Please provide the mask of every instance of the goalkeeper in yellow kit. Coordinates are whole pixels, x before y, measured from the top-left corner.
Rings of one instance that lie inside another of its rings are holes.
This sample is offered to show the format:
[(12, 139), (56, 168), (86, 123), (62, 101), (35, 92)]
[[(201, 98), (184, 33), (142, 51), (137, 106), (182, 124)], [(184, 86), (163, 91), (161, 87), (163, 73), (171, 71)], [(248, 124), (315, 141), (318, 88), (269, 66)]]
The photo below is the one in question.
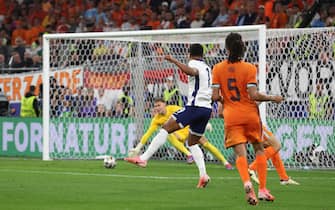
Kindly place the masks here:
[[(129, 153), (129, 157), (137, 156), (142, 148), (146, 143), (151, 135), (169, 119), (173, 113), (183, 108), (176, 105), (166, 105), (165, 101), (161, 98), (156, 98), (154, 102), (154, 111), (155, 115), (152, 120), (150, 126), (146, 132), (142, 137), (140, 141), (135, 148), (131, 149)], [(180, 151), (187, 156), (187, 162), (192, 164), (193, 160), (190, 151), (186, 148), (184, 144), (187, 139), (189, 132), (189, 128), (188, 126), (168, 135), (168, 139), (171, 144)], [(219, 160), (225, 165), (226, 169), (231, 170), (232, 168), (231, 164), (229, 163), (217, 148), (213, 145), (203, 136), (199, 141), (202, 146), (208, 150)], [(206, 129), (211, 130), (210, 123)]]

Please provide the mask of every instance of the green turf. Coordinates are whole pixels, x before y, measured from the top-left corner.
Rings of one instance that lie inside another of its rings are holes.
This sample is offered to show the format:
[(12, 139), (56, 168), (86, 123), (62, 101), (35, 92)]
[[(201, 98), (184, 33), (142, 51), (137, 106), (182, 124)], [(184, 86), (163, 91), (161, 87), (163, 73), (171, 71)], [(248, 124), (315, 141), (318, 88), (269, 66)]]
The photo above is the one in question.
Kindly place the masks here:
[(215, 209), (238, 210), (246, 209), (301, 210), (335, 210), (335, 170), (319, 171), (310, 170), (298, 171), (288, 171), (289, 174), (302, 184), (298, 186), (280, 186), (276, 172), (269, 170), (268, 187), (276, 198), (274, 203), (262, 202), (256, 207), (248, 205), (245, 200), (241, 182), (236, 170), (230, 171), (225, 170), (221, 165), (213, 164), (207, 164), (207, 170), (212, 179), (207, 188), (199, 190), (195, 187), (198, 181), (196, 165), (188, 165), (182, 162), (150, 161), (148, 167), (142, 169), (119, 160), (116, 169), (104, 169), (101, 161), (48, 161), (0, 158), (0, 210), (7, 210), (95, 210), (158, 209), (185, 209), (200, 210)]

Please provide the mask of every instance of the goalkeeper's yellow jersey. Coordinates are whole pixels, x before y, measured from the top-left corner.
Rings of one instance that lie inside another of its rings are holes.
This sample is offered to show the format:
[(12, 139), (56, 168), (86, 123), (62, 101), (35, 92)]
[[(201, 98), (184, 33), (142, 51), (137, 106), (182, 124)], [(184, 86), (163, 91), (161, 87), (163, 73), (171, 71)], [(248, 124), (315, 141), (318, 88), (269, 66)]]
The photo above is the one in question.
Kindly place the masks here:
[[(141, 139), (141, 143), (144, 145), (148, 140), (151, 135), (168, 120), (173, 113), (181, 109), (182, 107), (175, 105), (167, 105), (166, 108), (166, 113), (165, 115), (161, 114), (156, 114), (153, 118), (149, 127), (145, 134), (143, 135)], [(188, 136), (189, 132), (189, 126), (186, 127), (181, 129), (174, 132), (181, 141), (185, 142)]]

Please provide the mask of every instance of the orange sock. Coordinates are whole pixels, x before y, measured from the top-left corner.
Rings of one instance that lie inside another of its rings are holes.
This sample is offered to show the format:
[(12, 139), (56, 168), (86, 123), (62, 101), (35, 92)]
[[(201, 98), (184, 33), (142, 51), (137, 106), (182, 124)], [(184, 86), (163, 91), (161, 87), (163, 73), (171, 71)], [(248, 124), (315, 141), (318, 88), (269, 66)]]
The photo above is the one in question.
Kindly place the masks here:
[(283, 163), (280, 157), (280, 156), (279, 152), (275, 154), (271, 159), (274, 166), (275, 167), (280, 178), (280, 180), (288, 180), (289, 178), (287, 174)]
[(266, 187), (267, 168), (267, 163), (266, 156), (264, 155), (256, 155), (257, 173), (258, 173), (259, 183), (259, 189), (265, 189)]
[[(265, 155), (267, 160), (277, 153), (277, 151), (275, 151), (273, 147), (270, 146), (268, 147), (265, 149), (264, 148), (264, 153)], [(255, 159), (249, 166), (250, 169), (253, 170), (257, 170), (257, 166), (256, 161)]]
[(239, 156), (236, 160), (236, 166), (237, 168), (243, 183), (246, 183), (244, 182), (250, 181), (250, 177), (248, 171), (248, 165), (246, 157), (242, 156)]
[(270, 146), (264, 149), (264, 153), (266, 157), (267, 160), (274, 156), (277, 152), (272, 146)]
[(254, 170), (258, 169), (257, 168), (256, 160), (255, 160), (249, 165), (249, 169)]

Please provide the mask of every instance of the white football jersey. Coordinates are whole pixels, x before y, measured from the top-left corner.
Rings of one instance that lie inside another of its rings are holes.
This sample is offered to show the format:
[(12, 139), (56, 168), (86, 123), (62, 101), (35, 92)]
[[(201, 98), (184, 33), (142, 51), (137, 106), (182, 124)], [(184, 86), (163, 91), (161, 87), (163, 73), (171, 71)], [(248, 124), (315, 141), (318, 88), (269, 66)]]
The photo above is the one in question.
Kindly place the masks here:
[(188, 64), (189, 67), (193, 68), (198, 69), (199, 75), (195, 76), (192, 76), (188, 75), (188, 100), (187, 105), (190, 106), (195, 106), (211, 108), (211, 104), (212, 90), (211, 86), (212, 82), (212, 74), (211, 69), (204, 61), (200, 60), (190, 60)]

